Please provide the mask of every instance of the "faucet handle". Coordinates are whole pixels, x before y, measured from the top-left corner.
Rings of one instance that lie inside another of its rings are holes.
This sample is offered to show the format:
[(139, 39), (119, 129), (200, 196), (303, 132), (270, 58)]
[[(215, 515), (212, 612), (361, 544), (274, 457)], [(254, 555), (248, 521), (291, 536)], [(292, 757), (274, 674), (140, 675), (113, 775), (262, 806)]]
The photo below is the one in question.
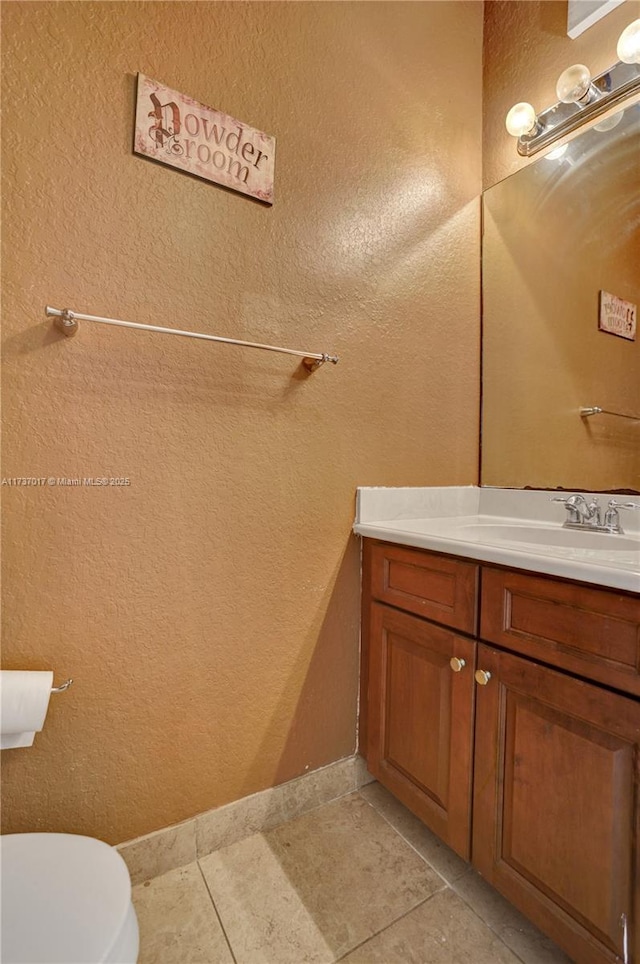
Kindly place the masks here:
[(620, 523), (618, 509), (640, 509), (640, 504), (632, 502), (625, 503), (619, 502), (615, 499), (611, 499), (608, 504), (608, 508), (605, 514), (604, 523), (605, 527), (611, 531), (620, 534), (624, 534)]

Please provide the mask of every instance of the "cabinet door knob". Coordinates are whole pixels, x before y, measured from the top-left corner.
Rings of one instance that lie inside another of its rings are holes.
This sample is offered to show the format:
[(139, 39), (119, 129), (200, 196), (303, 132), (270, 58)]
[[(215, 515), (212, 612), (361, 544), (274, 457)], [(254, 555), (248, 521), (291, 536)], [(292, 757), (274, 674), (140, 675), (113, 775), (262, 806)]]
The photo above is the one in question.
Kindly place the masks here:
[(461, 671), (467, 663), (463, 658), (453, 657), (450, 660), (450, 666), (453, 671), (457, 673)]
[(489, 681), (491, 677), (491, 672), (482, 670), (477, 670), (475, 673), (475, 679), (478, 684), (485, 686)]

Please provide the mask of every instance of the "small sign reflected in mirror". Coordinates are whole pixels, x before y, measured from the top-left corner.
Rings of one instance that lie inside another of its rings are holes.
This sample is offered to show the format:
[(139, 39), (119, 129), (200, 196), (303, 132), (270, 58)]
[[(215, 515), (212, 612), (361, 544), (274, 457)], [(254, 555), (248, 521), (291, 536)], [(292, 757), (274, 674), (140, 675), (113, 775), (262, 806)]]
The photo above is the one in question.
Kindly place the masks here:
[(635, 340), (636, 334), (637, 306), (601, 289), (599, 296), (599, 330), (633, 341)]

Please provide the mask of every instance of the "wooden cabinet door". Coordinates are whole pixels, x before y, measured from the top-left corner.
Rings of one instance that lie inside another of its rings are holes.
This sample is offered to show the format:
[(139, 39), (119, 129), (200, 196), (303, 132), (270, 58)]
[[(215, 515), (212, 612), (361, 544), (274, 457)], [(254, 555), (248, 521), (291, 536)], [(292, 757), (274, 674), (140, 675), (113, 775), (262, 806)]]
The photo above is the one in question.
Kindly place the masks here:
[[(469, 858), (472, 760), (475, 643), (451, 631), (377, 603), (372, 603), (370, 626), (368, 765), (373, 775), (465, 859)], [(456, 673), (449, 664), (452, 656), (465, 663)]]
[(623, 961), (640, 963), (639, 919), (640, 845), (640, 702), (513, 655), (480, 644), (478, 651), (478, 669), (491, 673), (487, 685), (477, 686), (474, 794), (473, 863), (485, 878), (581, 964)]

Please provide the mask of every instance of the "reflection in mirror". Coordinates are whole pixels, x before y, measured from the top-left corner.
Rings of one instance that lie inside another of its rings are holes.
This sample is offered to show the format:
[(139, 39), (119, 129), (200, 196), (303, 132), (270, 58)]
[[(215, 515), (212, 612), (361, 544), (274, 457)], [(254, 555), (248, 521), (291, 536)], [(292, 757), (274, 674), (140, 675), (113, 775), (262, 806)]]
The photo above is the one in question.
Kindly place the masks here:
[[(482, 485), (640, 492), (640, 333), (632, 340), (599, 329), (599, 292), (604, 291), (640, 306), (640, 103), (615, 114), (616, 123), (605, 121), (484, 192), (483, 201), (483, 346)], [(607, 412), (581, 417), (581, 407), (599, 407)]]

